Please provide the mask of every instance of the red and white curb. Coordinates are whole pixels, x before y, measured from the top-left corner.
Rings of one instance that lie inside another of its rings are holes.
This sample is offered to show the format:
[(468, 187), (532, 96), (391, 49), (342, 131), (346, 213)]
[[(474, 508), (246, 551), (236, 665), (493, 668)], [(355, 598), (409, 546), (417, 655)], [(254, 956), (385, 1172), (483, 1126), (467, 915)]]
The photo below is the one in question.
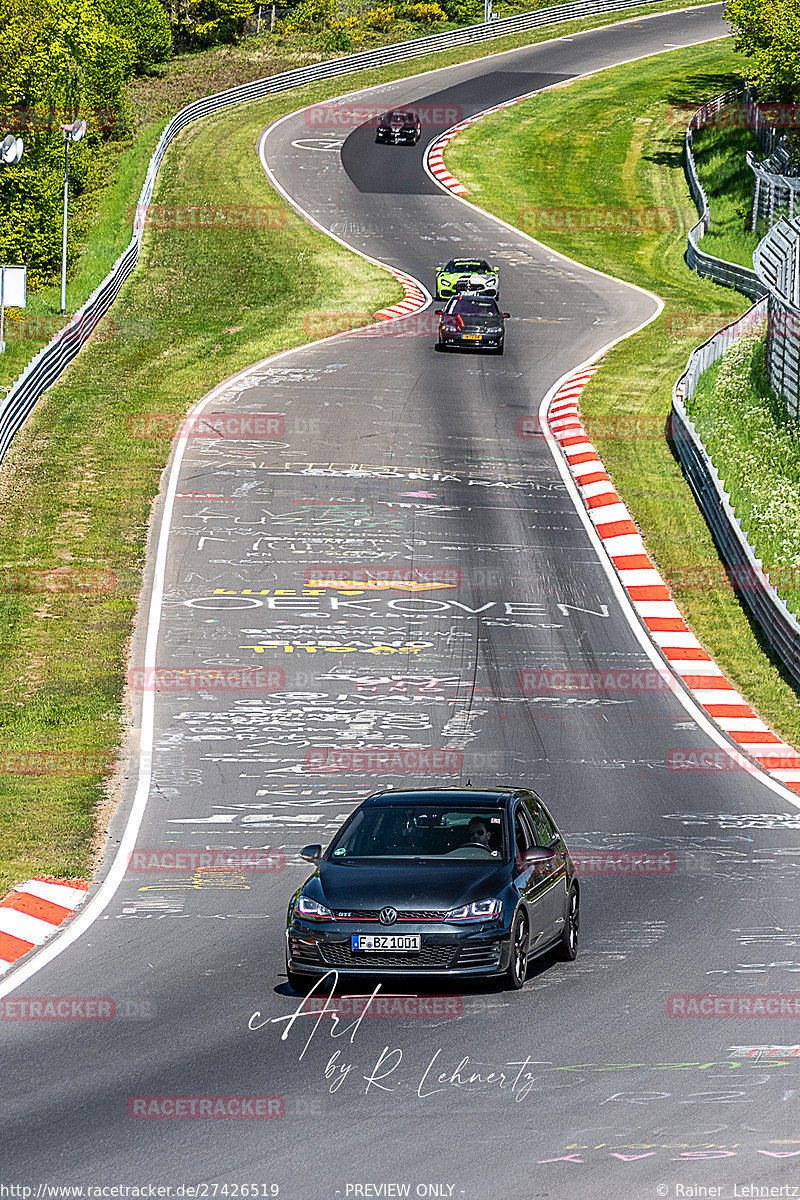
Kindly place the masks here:
[(600, 368), (596, 365), (577, 372), (555, 394), (548, 409), (548, 424), (565, 457), (598, 534), (637, 613), (656, 646), (699, 705), (734, 742), (771, 777), (794, 793), (800, 794), (800, 753), (773, 733), (724, 674), (689, 629), (660, 574), (647, 553), (644, 543), (626, 505), (620, 499), (579, 417), (579, 398), (588, 380)]
[(409, 315), (425, 307), (429, 300), (415, 279), (400, 272), (392, 269), (391, 273), (403, 286), (405, 295), (403, 300), (378, 311), (373, 315), (379, 320), (390, 320)]
[(456, 179), (444, 164), (443, 155), (450, 143), (458, 134), (471, 126), (484, 117), (511, 107), (538, 94), (534, 91), (507, 101), (475, 114), (472, 118), (465, 120), (449, 129), (427, 148), (424, 157), (424, 165), (429, 174), (443, 187), (460, 196), (470, 195), (469, 189)]
[(465, 121), (449, 130), (436, 141), (427, 149), (424, 159), (426, 167), (440, 184), (459, 195), (470, 195), (469, 190), (454, 177), (444, 165), (443, 154), (450, 142), (457, 134), (471, 125), (473, 121)]
[(49, 877), (36, 877), (14, 887), (0, 902), (0, 974), (5, 971), (24, 955), (47, 940), (65, 920), (72, 916), (86, 898), (89, 883), (81, 880), (60, 880)]

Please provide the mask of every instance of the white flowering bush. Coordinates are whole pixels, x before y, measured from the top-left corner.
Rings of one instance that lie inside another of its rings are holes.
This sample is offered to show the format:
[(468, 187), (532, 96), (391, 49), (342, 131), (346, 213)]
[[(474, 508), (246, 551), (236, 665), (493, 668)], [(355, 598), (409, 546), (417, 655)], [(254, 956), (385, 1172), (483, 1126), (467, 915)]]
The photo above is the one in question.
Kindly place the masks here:
[(759, 560), (791, 610), (800, 616), (800, 424), (786, 414), (785, 405), (771, 394), (764, 369), (766, 338), (753, 335), (741, 338), (721, 360), (702, 375), (697, 389), (686, 407), (719, 473), (737, 515)]

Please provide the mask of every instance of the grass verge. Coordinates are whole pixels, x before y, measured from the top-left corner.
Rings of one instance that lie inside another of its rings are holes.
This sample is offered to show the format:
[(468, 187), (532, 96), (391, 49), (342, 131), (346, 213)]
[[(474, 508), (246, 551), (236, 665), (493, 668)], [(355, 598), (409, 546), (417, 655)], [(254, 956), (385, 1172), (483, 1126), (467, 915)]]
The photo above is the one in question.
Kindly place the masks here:
[[(767, 722), (793, 744), (800, 745), (800, 698), (774, 662), (727, 580), (720, 577), (718, 556), (712, 538), (663, 433), (671, 403), (671, 390), (694, 345), (748, 306), (744, 298), (690, 273), (683, 260), (687, 231), (697, 219), (682, 169), (683, 125), (675, 122), (671, 109), (693, 107), (737, 84), (737, 62), (727, 41), (678, 51), (611, 70), (542, 95), (475, 124), (452, 142), (445, 159), (450, 170), (471, 189), (475, 202), (556, 249), (584, 263), (657, 292), (665, 301), (665, 311), (654, 323), (614, 348), (583, 394), (581, 407), (589, 432), (689, 623), (707, 649)], [(548, 227), (553, 212), (577, 212), (585, 217), (589, 209), (601, 213), (593, 228), (578, 220), (561, 231)], [(606, 227), (601, 214), (629, 210), (638, 217), (636, 233)]]
[(800, 431), (795, 420), (787, 416), (785, 406), (772, 395), (765, 365), (766, 339), (755, 336), (742, 339), (718, 362), (702, 374), (696, 391), (687, 401), (687, 409), (721, 475), (737, 515), (782, 598), (796, 615), (800, 613)]
[(752, 255), (764, 231), (750, 231), (750, 222), (754, 178), (745, 158), (748, 150), (761, 156), (758, 140), (748, 128), (726, 127), (725, 114), (729, 111), (734, 118), (741, 105), (732, 105), (721, 111), (718, 126), (703, 127), (694, 137), (693, 146), (696, 164), (702, 185), (709, 199), (710, 227), (702, 241), (702, 250), (719, 258), (753, 268)]

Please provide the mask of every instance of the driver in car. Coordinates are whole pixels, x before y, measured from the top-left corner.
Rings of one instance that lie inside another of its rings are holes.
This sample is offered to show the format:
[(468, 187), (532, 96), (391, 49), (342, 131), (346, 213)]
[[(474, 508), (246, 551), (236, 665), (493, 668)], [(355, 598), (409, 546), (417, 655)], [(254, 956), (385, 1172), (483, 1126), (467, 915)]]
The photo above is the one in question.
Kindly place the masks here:
[(483, 818), (474, 817), (469, 822), (467, 829), (467, 835), (465, 844), (474, 844), (482, 846), (486, 849), (491, 851), (490, 838), (490, 833)]

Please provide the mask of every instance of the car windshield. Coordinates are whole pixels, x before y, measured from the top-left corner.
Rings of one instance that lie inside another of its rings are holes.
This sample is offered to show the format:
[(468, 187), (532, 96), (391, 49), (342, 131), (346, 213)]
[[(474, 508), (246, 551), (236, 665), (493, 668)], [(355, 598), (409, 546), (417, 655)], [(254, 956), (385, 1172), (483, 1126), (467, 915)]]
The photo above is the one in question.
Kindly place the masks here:
[(447, 312), (462, 315), (492, 315), (499, 316), (499, 310), (495, 301), (491, 298), (469, 297), (461, 297), (450, 306)]
[(362, 858), (381, 858), (406, 859), (433, 858), (451, 861), (459, 859), (505, 860), (507, 856), (502, 815), (500, 810), (452, 809), (441, 806), (377, 806), (360, 810), (331, 844), (330, 861), (339, 862)]
[(487, 263), (483, 260), (450, 260), (444, 269), (448, 273), (464, 272), (483, 273), (489, 273), (490, 269)]
[(389, 122), (394, 121), (400, 121), (408, 123), (413, 123), (415, 119), (414, 114), (409, 112), (391, 111), (385, 115), (384, 120)]

